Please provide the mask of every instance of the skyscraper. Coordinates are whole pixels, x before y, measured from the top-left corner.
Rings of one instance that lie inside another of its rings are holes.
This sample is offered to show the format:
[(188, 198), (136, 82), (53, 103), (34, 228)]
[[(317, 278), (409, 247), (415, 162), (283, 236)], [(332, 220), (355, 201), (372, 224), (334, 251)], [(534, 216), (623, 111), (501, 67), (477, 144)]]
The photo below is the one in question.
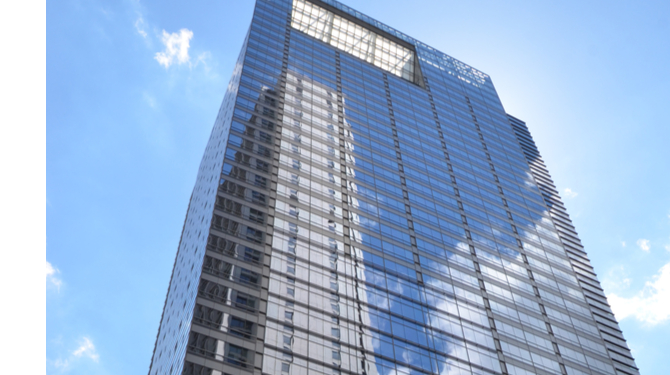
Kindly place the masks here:
[(257, 0), (252, 22), (204, 155), (189, 206), (160, 325), (149, 374), (516, 374), (638, 374), (635, 363), (569, 218), (524, 122), (506, 114), (488, 75), (333, 0)]

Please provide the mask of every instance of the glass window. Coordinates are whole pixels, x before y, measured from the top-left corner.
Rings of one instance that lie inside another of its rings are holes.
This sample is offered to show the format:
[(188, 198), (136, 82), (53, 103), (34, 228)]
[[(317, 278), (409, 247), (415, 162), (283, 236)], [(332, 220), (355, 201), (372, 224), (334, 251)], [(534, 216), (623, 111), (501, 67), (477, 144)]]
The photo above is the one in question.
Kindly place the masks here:
[(414, 67), (415, 55), (413, 51), (349, 20), (311, 3), (303, 0), (294, 0), (291, 26), (305, 33), (395, 75), (414, 82)]

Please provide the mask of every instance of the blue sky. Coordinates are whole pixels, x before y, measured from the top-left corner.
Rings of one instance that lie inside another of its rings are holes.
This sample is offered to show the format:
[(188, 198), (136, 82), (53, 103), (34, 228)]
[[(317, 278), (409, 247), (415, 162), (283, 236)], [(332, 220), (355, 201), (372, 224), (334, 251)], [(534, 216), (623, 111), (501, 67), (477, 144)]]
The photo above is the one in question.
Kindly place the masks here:
[[(147, 372), (183, 222), (200, 160), (251, 17), (254, 1), (189, 2), (66, 0), (48, 3), (46, 15), (46, 119), (47, 123), (46, 250), (46, 365), (48, 374), (143, 374)], [(373, 0), (347, 4), (489, 74), (507, 111), (527, 122), (608, 295), (643, 375), (664, 374), (670, 365), (667, 349), (670, 345), (670, 5), (668, 1), (572, 1), (552, 2), (475, 0), (471, 1)]]

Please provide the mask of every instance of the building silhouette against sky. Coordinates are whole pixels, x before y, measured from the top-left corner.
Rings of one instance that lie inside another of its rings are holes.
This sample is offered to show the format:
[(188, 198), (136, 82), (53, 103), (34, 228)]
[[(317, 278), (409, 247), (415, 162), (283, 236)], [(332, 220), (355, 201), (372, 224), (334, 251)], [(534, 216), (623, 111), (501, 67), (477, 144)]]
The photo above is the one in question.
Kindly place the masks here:
[(333, 0), (258, 0), (250, 27), (203, 158), (189, 206), (160, 325), (149, 374), (366, 374), (370, 375), (409, 374), (639, 374), (632, 356), (552, 181), (524, 122), (505, 113), (489, 76)]

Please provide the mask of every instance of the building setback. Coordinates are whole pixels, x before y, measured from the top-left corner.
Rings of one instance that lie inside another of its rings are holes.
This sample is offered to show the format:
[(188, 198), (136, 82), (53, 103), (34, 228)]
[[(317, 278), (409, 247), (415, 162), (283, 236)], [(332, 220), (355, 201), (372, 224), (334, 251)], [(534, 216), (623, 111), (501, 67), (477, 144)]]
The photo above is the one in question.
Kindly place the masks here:
[(191, 198), (148, 374), (220, 375), (225, 374), (516, 374), (639, 374), (636, 365), (573, 226), (524, 121), (506, 114), (489, 76), (334, 0), (258, 0), (249, 31), (208, 142)]

